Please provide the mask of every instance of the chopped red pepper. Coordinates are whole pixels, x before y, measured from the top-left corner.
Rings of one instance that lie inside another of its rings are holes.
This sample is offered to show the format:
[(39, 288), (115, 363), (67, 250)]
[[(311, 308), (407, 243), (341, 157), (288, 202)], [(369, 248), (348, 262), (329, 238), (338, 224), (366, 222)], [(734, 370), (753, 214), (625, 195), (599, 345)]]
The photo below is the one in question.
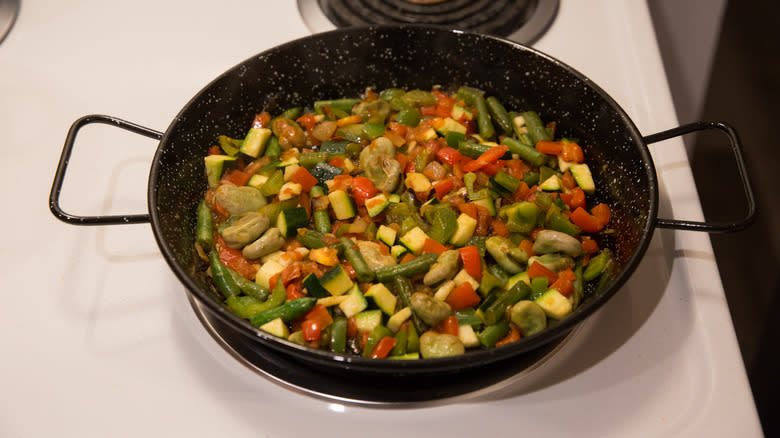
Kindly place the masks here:
[(453, 311), (455, 311), (470, 307), (476, 306), (481, 301), (480, 297), (469, 282), (464, 282), (451, 291), (445, 301), (449, 304)]
[(436, 152), (436, 158), (440, 161), (444, 163), (448, 164), (452, 166), (459, 162), (462, 158), (461, 153), (457, 150), (451, 147), (447, 146), (440, 149)]
[(476, 159), (467, 163), (463, 167), (464, 172), (472, 172), (480, 169), (486, 165), (495, 162), (500, 158), (508, 151), (508, 147), (504, 145), (498, 145), (500, 146), (495, 146), (487, 150)]
[(514, 342), (519, 341), (522, 337), (520, 333), (514, 326), (510, 326), (510, 332), (503, 338), (496, 343), (495, 346), (498, 347)]
[(578, 206), (571, 214), (569, 218), (572, 222), (586, 232), (593, 233), (600, 231), (605, 225), (601, 220), (587, 212), (584, 208)]
[(319, 180), (312, 175), (306, 168), (301, 167), (291, 176), (291, 181), (300, 184), (304, 192), (310, 192), (311, 188), (318, 184)]
[(476, 280), (480, 281), (482, 277), (482, 261), (477, 247), (472, 245), (459, 248), (461, 258), (464, 268), (469, 275)]
[(548, 284), (553, 284), (558, 279), (558, 275), (554, 272), (543, 266), (541, 263), (534, 261), (529, 267), (527, 271), (529, 278), (534, 278), (543, 276), (548, 278)]
[(439, 255), (444, 252), (448, 250), (448, 248), (433, 239), (427, 238), (424, 243), (423, 250), (422, 248), (422, 253), (430, 253)]
[(433, 184), (433, 189), (434, 187), (436, 197), (440, 200), (452, 190), (455, 186), (455, 181), (450, 178), (446, 178), (448, 179), (440, 180)]
[(372, 350), (369, 357), (373, 359), (386, 358), (395, 346), (397, 341), (396, 339), (390, 336), (386, 336), (381, 339), (377, 343)]

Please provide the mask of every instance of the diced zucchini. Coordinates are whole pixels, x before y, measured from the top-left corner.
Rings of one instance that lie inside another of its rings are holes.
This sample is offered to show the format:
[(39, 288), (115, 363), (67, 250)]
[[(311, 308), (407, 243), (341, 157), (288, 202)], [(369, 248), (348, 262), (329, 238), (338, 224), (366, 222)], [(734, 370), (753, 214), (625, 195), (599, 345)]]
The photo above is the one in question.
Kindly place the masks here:
[(480, 199), (473, 201), (472, 200), (472, 204), (478, 205), (486, 208), (491, 216), (495, 216), (496, 212), (495, 208), (495, 204), (492, 198), (488, 197), (486, 198)]
[(530, 286), (531, 282), (527, 272), (522, 272), (511, 276), (504, 287), (504, 288), (508, 290), (518, 281), (522, 281)]
[(298, 164), (299, 162), (298, 157), (300, 153), (298, 148), (291, 148), (290, 150), (284, 151), (280, 157), (280, 161), (276, 166), (280, 168)]
[(217, 187), (222, 176), (225, 162), (231, 162), (236, 160), (237, 158), (226, 155), (209, 155), (204, 158), (205, 166), (209, 187)]
[[(339, 307), (347, 318), (355, 316), (367, 308), (368, 304), (359, 287), (355, 284), (349, 291), (346, 299), (339, 303)], [(378, 314), (381, 322), (381, 310), (375, 310)]]
[(472, 277), (467, 273), (465, 269), (462, 269), (453, 279), (456, 287), (466, 282), (470, 283), (475, 290), (479, 289), (480, 284)]
[(457, 104), (452, 107), (451, 115), (453, 119), (458, 120), (464, 117), (469, 120), (473, 120), (473, 113), (469, 110)]
[(397, 302), (397, 298), (383, 283), (379, 283), (373, 285), (366, 290), (364, 296), (372, 299), (375, 304), (387, 315), (392, 315), (394, 314)]
[(256, 174), (252, 176), (248, 182), (248, 185), (254, 187), (258, 189), (260, 189), (263, 185), (269, 178), (268, 176), (257, 174)]
[(479, 346), (480, 344), (479, 340), (471, 325), (459, 325), (458, 333), (458, 337), (466, 348), (475, 347)]
[(552, 288), (545, 292), (534, 301), (540, 306), (541, 306), (547, 316), (556, 319), (561, 319), (563, 318), (572, 312), (572, 304), (569, 299), (564, 296), (556, 289)]
[(328, 198), (335, 215), (338, 220), (343, 220), (351, 218), (355, 216), (356, 212), (351, 200), (346, 192), (342, 190), (334, 190), (328, 194)]
[(259, 329), (278, 337), (284, 338), (286, 339), (290, 334), (289, 330), (285, 322), (281, 318), (277, 318), (260, 326)]
[(583, 191), (587, 194), (593, 194), (595, 191), (595, 184), (590, 170), (587, 164), (583, 163), (579, 164), (576, 164), (569, 167), (571, 173), (577, 183)]
[(457, 220), (457, 229), (450, 239), (450, 243), (456, 246), (462, 246), (466, 244), (473, 235), (477, 225), (477, 220), (464, 213), (461, 213)]
[(365, 310), (358, 313), (354, 315), (355, 319), (355, 325), (359, 333), (365, 332), (369, 332), (373, 331), (376, 327), (382, 324), (382, 311), (375, 309), (371, 310)]
[(271, 278), (276, 275), (282, 272), (286, 267), (274, 260), (270, 260), (265, 262), (258, 271), (255, 279), (256, 283), (266, 288), (270, 289), (269, 283)]
[(432, 185), (430, 181), (424, 174), (416, 172), (407, 173), (405, 182), (407, 187), (416, 192), (427, 192), (431, 190)]
[(576, 164), (576, 162), (569, 162), (564, 160), (561, 155), (558, 155), (558, 167), (561, 172), (565, 172), (566, 170), (570, 169), (571, 166)]
[(365, 206), (370, 217), (374, 217), (381, 213), (389, 204), (387, 197), (382, 193), (381, 193), (365, 201)]
[(303, 281), (303, 286), (308, 290), (308, 295), (313, 297), (320, 298), (325, 298), (330, 296), (328, 291), (324, 288), (322, 286), (319, 280), (314, 273), (310, 273), (305, 277)]
[(239, 149), (241, 153), (245, 154), (254, 158), (261, 156), (263, 154), (266, 145), (272, 134), (271, 130), (267, 128), (257, 128), (253, 127), (249, 131)]
[(294, 164), (283, 168), (284, 177), (284, 181), (287, 182), (291, 181), (292, 178), (295, 173), (299, 170), (301, 166), (297, 164)]
[(387, 323), (387, 328), (395, 333), (399, 330), (402, 324), (412, 316), (412, 311), (410, 307), (405, 307), (394, 314), (390, 317)]
[(396, 238), (397, 234), (396, 230), (390, 227), (381, 224), (377, 231), (376, 235), (377, 239), (385, 243), (388, 247), (392, 247), (395, 243)]
[(400, 203), (401, 201), (400, 195), (398, 194), (392, 194), (388, 197), (388, 201), (391, 203)]
[(456, 286), (454, 280), (448, 280), (441, 284), (437, 290), (434, 294), (434, 299), (442, 301), (446, 301), (446, 300), (450, 293), (454, 290)]
[(320, 284), (332, 295), (342, 295), (352, 288), (354, 284), (347, 273), (344, 270), (340, 264), (335, 266), (325, 273), (320, 279)]
[(557, 191), (561, 190), (562, 186), (561, 178), (556, 174), (552, 175), (539, 185), (542, 190), (549, 191)]
[(299, 228), (305, 227), (309, 224), (309, 219), (305, 207), (296, 207), (294, 208), (285, 210), (280, 213), (277, 219), (277, 226), (284, 237), (292, 237), (296, 235)]
[(328, 307), (339, 305), (343, 301), (349, 297), (348, 295), (341, 295), (337, 296), (329, 296), (317, 299), (317, 304), (322, 305)]
[(429, 237), (421, 228), (416, 226), (410, 230), (399, 239), (400, 243), (410, 250), (413, 254), (417, 255), (420, 254), (424, 246), (425, 242)]
[(396, 260), (400, 260), (408, 251), (408, 250), (405, 246), (401, 245), (395, 245), (391, 247), (391, 254)]
[(452, 118), (448, 118), (444, 118), (440, 126), (436, 126), (436, 130), (443, 136), (446, 136), (448, 132), (454, 132), (466, 135), (467, 130), (466, 127), (458, 122)]

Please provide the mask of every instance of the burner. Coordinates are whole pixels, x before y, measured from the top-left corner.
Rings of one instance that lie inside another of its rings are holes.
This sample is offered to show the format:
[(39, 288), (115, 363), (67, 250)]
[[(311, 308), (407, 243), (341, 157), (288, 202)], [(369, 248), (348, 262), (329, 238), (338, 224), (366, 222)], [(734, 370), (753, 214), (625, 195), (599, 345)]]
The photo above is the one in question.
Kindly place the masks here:
[(311, 30), (316, 32), (328, 30), (324, 22), (337, 27), (345, 27), (378, 24), (428, 24), (509, 38), (522, 43), (529, 43), (536, 40), (547, 28), (554, 18), (558, 8), (558, 0), (299, 0), (298, 5), (304, 19)]

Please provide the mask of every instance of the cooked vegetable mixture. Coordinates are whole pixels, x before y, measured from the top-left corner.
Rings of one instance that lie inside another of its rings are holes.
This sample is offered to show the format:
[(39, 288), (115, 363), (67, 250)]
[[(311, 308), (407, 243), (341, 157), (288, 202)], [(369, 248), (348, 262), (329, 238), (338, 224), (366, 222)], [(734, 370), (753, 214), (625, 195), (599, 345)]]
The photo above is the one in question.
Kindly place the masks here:
[(609, 232), (610, 208), (589, 201), (596, 188), (582, 149), (574, 139), (555, 139), (555, 122), (544, 124), (534, 111), (509, 112), (498, 99), (466, 86), (454, 92), (390, 89), (377, 94), (369, 88), (363, 97), (316, 101), (311, 108), (292, 108), (280, 114), (258, 113), (243, 140), (221, 136), (204, 159), (209, 188), (197, 211), (196, 247), (204, 262), (204, 270), (230, 310), (264, 331), (310, 347), (373, 358), (417, 359), (459, 355), (471, 349), (498, 347), (538, 333), (570, 314), (594, 285), (609, 278), (614, 263), (608, 248), (600, 248), (600, 234)]

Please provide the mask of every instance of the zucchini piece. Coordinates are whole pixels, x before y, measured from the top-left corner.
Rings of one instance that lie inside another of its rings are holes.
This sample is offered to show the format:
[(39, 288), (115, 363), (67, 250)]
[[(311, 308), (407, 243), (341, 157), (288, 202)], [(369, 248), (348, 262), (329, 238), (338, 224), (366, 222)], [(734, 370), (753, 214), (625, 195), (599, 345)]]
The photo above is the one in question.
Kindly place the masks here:
[(257, 128), (253, 127), (249, 131), (239, 149), (240, 152), (254, 158), (261, 156), (265, 150), (266, 144), (272, 135), (272, 131), (267, 128)]
[(411, 172), (406, 174), (405, 184), (409, 188), (415, 192), (427, 192), (431, 189), (432, 185), (430, 181), (424, 174), (416, 172)]
[(338, 220), (343, 220), (351, 218), (355, 216), (356, 212), (351, 200), (345, 191), (341, 190), (335, 190), (328, 194), (328, 198), (335, 215)]
[(424, 246), (425, 242), (429, 237), (420, 227), (416, 226), (410, 230), (399, 239), (400, 243), (410, 250), (413, 254), (417, 255), (420, 254)]
[(259, 327), (259, 329), (278, 337), (284, 338), (288, 338), (290, 334), (289, 330), (285, 322), (279, 317), (264, 324)]
[(365, 201), (365, 206), (370, 217), (374, 217), (381, 213), (389, 205), (389, 201), (386, 195), (381, 193)]
[(401, 245), (395, 245), (391, 247), (391, 254), (397, 261), (401, 259), (407, 252), (408, 254), (408, 250), (405, 246)]
[(561, 180), (559, 176), (554, 174), (541, 183), (539, 186), (542, 190), (547, 191), (560, 191), (562, 188), (562, 184)]
[(326, 298), (330, 295), (328, 291), (324, 288), (322, 286), (319, 280), (314, 273), (311, 273), (305, 277), (303, 281), (303, 285), (307, 290), (309, 295), (318, 298)]
[(480, 342), (472, 326), (467, 324), (468, 325), (459, 325), (458, 332), (458, 336), (459, 338), (466, 348), (475, 347), (479, 346)]
[(379, 283), (373, 285), (366, 290), (364, 296), (372, 299), (376, 306), (389, 316), (394, 314), (397, 302), (397, 298), (383, 283)]
[(466, 127), (458, 122), (452, 118), (447, 117), (443, 119), (441, 123), (437, 126), (435, 128), (438, 133), (443, 136), (446, 136), (448, 133), (453, 132), (465, 135), (467, 131)]
[(571, 313), (573, 309), (570, 301), (557, 290), (553, 288), (554, 289), (549, 289), (534, 301), (544, 310), (545, 314), (551, 318), (558, 319), (562, 319)]
[(452, 118), (456, 120), (463, 118), (470, 120), (474, 119), (473, 118), (473, 112), (464, 107), (456, 104), (454, 104), (451, 113)]
[(394, 332), (394, 333), (399, 331), (402, 324), (409, 319), (412, 315), (412, 311), (410, 307), (404, 307), (389, 318), (387, 324), (387, 328)]
[(237, 158), (226, 155), (209, 155), (204, 158), (205, 166), (209, 187), (217, 187), (222, 176), (225, 162), (231, 162), (236, 161)]
[(266, 288), (270, 289), (269, 283), (271, 278), (275, 275), (281, 273), (286, 267), (277, 262), (273, 260), (269, 260), (264, 263), (258, 271), (255, 278), (256, 283)]
[(351, 279), (340, 264), (338, 264), (325, 273), (319, 280), (322, 287), (328, 291), (332, 295), (342, 295), (352, 288), (354, 284)]
[(255, 188), (260, 189), (265, 183), (269, 178), (268, 176), (259, 174), (254, 174), (249, 180), (247, 184), (248, 185)]
[(355, 319), (355, 324), (358, 331), (360, 333), (373, 331), (376, 327), (382, 324), (382, 314), (381, 310), (374, 309), (372, 310), (365, 310), (358, 313), (354, 315)]
[(593, 194), (595, 191), (595, 184), (590, 170), (587, 164), (583, 163), (579, 164), (576, 164), (569, 167), (571, 173), (577, 183), (583, 191), (587, 194)]
[(478, 199), (471, 202), (473, 204), (484, 207), (488, 210), (491, 216), (496, 216), (495, 204), (492, 198), (488, 197), (486, 198)]
[(462, 212), (457, 219), (457, 227), (455, 232), (450, 239), (450, 243), (456, 246), (464, 246), (472, 237), (477, 225), (477, 220)]
[(292, 237), (296, 235), (299, 228), (304, 228), (309, 224), (309, 219), (306, 211), (304, 207), (295, 207), (295, 208), (284, 210), (280, 213), (277, 219), (277, 227), (285, 237)]
[[(368, 307), (368, 304), (359, 287), (354, 283), (347, 296), (338, 306), (347, 318), (357, 315)], [(381, 310), (376, 310), (379, 314), (381, 322)]]
[(395, 229), (389, 227), (384, 225), (380, 225), (379, 229), (378, 229), (376, 234), (376, 238), (384, 243), (389, 247), (393, 247), (397, 236), (397, 233)]
[(326, 181), (334, 179), (337, 176), (343, 173), (343, 169), (329, 164), (324, 162), (318, 162), (314, 167), (310, 169), (310, 173), (318, 180), (320, 184), (324, 185)]

